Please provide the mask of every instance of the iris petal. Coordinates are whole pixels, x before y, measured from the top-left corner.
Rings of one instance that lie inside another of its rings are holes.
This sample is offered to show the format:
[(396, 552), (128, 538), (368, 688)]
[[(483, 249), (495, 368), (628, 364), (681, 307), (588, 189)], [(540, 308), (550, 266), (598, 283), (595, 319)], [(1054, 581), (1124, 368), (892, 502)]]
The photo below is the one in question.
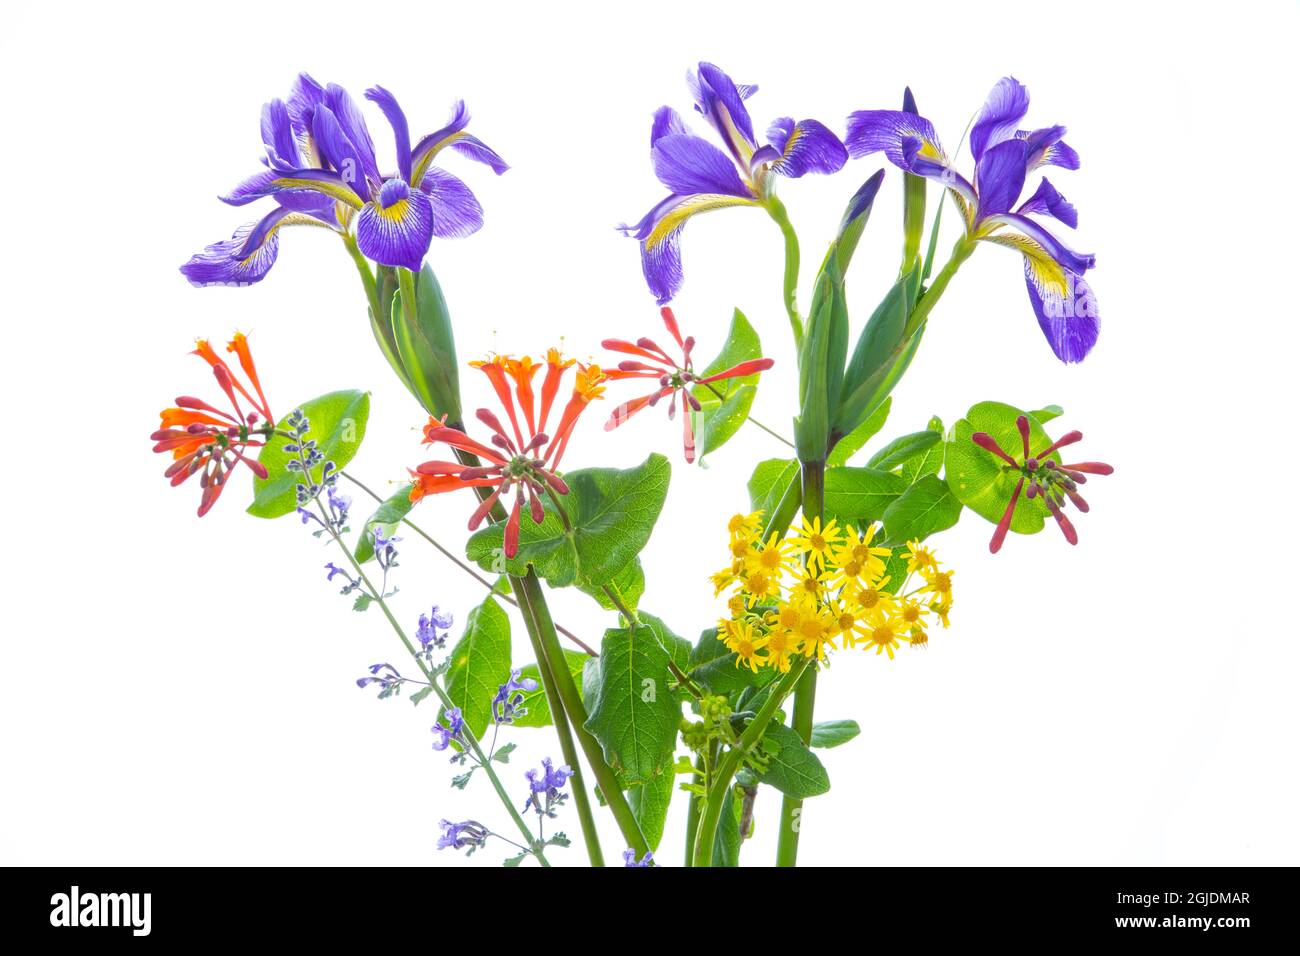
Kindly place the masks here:
[(970, 142), (972, 156), (978, 162), (987, 150), (1008, 139), (1014, 137), (1019, 123), (1028, 111), (1029, 95), (1026, 88), (1013, 77), (1005, 77), (1000, 79), (988, 96), (982, 109), (971, 129)]
[(328, 106), (320, 106), (314, 111), (312, 133), (320, 151), (322, 159), (336, 172), (338, 178), (350, 188), (363, 201), (369, 199), (369, 189), (366, 179), (366, 168), (361, 153), (348, 137), (338, 119)]
[[(278, 209), (259, 222), (247, 224), (239, 228), (231, 239), (211, 244), (179, 268), (182, 273), (194, 286), (250, 285), (260, 281), (274, 264), (278, 253), (278, 228), (281, 220), (288, 214), (288, 210)], [(245, 249), (249, 239), (256, 231), (261, 237), (252, 249)]]
[[(744, 104), (745, 97), (727, 74), (713, 64), (701, 61), (696, 75), (688, 75), (688, 82), (695, 96), (698, 110), (705, 116), (727, 143), (733, 154), (742, 165), (747, 165), (750, 157), (756, 146), (751, 119)], [(747, 87), (747, 96), (757, 87)]]
[(410, 184), (412, 170), (410, 133), (406, 116), (392, 93), (377, 85), (366, 91), (365, 97), (372, 102), (376, 103), (384, 114), (393, 130), (399, 171), (402, 178)]
[(642, 263), (644, 276), (659, 305), (664, 305), (676, 295), (682, 283), (682, 271), (680, 255), (680, 233), (689, 218), (701, 212), (738, 205), (757, 205), (756, 200), (721, 194), (697, 194), (688, 196), (676, 197), (676, 201), (660, 203), (651, 213), (656, 217), (651, 224), (643, 220), (637, 229), (642, 232)]
[(1019, 215), (1031, 213), (1051, 216), (1071, 228), (1077, 228), (1078, 218), (1077, 209), (1044, 177), (1034, 194), (1015, 211)]
[(768, 132), (769, 143), (781, 151), (781, 158), (772, 165), (772, 170), (791, 178), (798, 178), (810, 172), (831, 174), (843, 168), (848, 158), (847, 150), (836, 135), (819, 121), (807, 118), (795, 124), (792, 118), (782, 118), (773, 122)]
[[(356, 234), (359, 248), (369, 258), (383, 265), (406, 268), (412, 271), (418, 271), (428, 250), (433, 232), (433, 215), (430, 197), (421, 190), (411, 190), (408, 186), (404, 195), (399, 191), (381, 192), (381, 201), (367, 203), (358, 216)], [(386, 189), (396, 183), (406, 186), (403, 180), (389, 180), (385, 185)]]
[(652, 148), (658, 140), (664, 136), (672, 134), (689, 134), (689, 130), (679, 114), (672, 107), (662, 106), (655, 112), (652, 124), (651, 143)]
[(727, 155), (707, 140), (688, 134), (668, 134), (658, 139), (652, 150), (652, 158), (657, 176), (672, 192), (680, 194), (719, 193), (748, 198), (752, 195), (740, 178), (735, 165)]
[(437, 167), (429, 167), (419, 188), (428, 196), (432, 215), (432, 234), (442, 238), (461, 238), (472, 234), (483, 226), (483, 210), (469, 187), (457, 177)]
[(1042, 246), (1025, 236), (1011, 235), (996, 235), (985, 240), (1012, 248), (1022, 253), (1028, 294), (1040, 327), (1054, 353), (1065, 363), (1080, 362), (1095, 345), (1099, 332), (1098, 309), (1090, 287), (1083, 275), (1066, 269)]
[(976, 190), (978, 197), (977, 217), (981, 219), (987, 216), (1008, 212), (1023, 190), (1026, 172), (1027, 144), (1023, 141), (1012, 138), (986, 150), (976, 168)]
[(947, 165), (947, 160), (932, 124), (925, 118), (912, 113), (890, 110), (867, 110), (852, 113), (849, 118), (845, 144), (850, 155), (856, 158), (883, 151), (888, 159), (898, 167), (911, 171), (903, 156), (903, 141), (909, 138), (919, 141), (921, 155)]

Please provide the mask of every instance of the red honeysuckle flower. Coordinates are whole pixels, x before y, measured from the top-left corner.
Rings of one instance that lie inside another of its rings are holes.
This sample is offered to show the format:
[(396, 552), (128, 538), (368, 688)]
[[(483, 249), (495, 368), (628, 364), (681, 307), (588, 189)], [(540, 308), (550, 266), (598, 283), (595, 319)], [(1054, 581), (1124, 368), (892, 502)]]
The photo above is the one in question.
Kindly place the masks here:
[[(174, 488), (198, 472), (202, 494), (198, 514), (201, 518), (214, 506), (238, 462), (243, 462), (260, 479), (267, 479), (267, 471), (261, 463), (246, 456), (247, 449), (263, 447), (265, 441), (253, 440), (256, 435), (263, 439), (273, 431), (274, 420), (263, 392), (245, 334), (235, 333), (226, 350), (235, 354), (249, 384), (245, 385), (205, 339), (199, 339), (194, 353), (208, 363), (231, 408), (228, 413), (194, 396), (180, 396), (175, 399), (176, 405), (160, 412), (161, 428), (150, 435), (157, 453), (171, 452), (174, 460), (164, 473)], [(240, 400), (252, 407), (246, 412)]]
[(1046, 460), (1046, 456), (1083, 438), (1081, 431), (1070, 431), (1035, 455), (1030, 453), (1030, 428), (1028, 418), (1022, 414), (1015, 420), (1022, 439), (1022, 458), (1019, 462), (1001, 447), (992, 436), (984, 432), (977, 432), (971, 435), (972, 442), (1005, 462), (1007, 468), (1020, 472), (1020, 476), (990, 542), (990, 553), (997, 553), (1004, 544), (1020, 494), (1025, 491), (1027, 498), (1041, 497), (1068, 542), (1072, 545), (1079, 543), (1077, 533), (1072, 523), (1062, 510), (1068, 500), (1083, 514), (1090, 510), (1088, 503), (1078, 492), (1078, 486), (1087, 482), (1087, 474), (1110, 475), (1115, 470), (1107, 463), (1089, 461), (1067, 464)]
[(644, 408), (656, 406), (663, 398), (668, 398), (668, 416), (671, 420), (675, 415), (680, 397), (683, 420), (683, 443), (685, 459), (689, 463), (694, 463), (696, 450), (691, 413), (701, 411), (701, 404), (688, 389), (692, 384), (707, 385), (720, 380), (751, 375), (771, 368), (775, 362), (769, 358), (747, 360), (721, 372), (701, 378), (694, 372), (692, 356), (695, 340), (692, 336), (683, 337), (672, 309), (666, 306), (659, 310), (665, 326), (681, 350), (682, 358), (679, 364), (649, 337), (639, 338), (635, 343), (619, 339), (605, 339), (601, 347), (636, 358), (621, 361), (616, 369), (606, 370), (607, 378), (614, 379), (648, 378), (658, 380), (659, 388), (648, 394), (619, 405), (604, 426), (610, 432)]
[[(435, 460), (423, 463), (412, 471), (411, 501), (465, 487), (493, 487), (469, 518), (469, 530), (476, 530), (504, 494), (513, 488), (516, 496), (504, 530), (504, 547), (507, 558), (517, 555), (522, 507), (526, 497), (533, 522), (540, 524), (544, 520), (543, 494), (567, 495), (568, 487), (557, 470), (578, 419), (589, 403), (603, 395), (605, 374), (597, 365), (582, 365), (552, 349), (547, 354), (540, 396), (533, 392), (532, 379), (542, 365), (528, 356), (518, 360), (504, 355), (469, 364), (485, 372), (508, 418), (509, 428), (488, 408), (477, 409), (476, 418), (491, 430), (490, 446), (468, 436), (464, 431), (432, 417), (424, 430), (424, 444), (442, 443), (480, 460), (478, 464)], [(553, 435), (545, 430), (567, 369), (577, 366), (574, 390), (561, 412)]]

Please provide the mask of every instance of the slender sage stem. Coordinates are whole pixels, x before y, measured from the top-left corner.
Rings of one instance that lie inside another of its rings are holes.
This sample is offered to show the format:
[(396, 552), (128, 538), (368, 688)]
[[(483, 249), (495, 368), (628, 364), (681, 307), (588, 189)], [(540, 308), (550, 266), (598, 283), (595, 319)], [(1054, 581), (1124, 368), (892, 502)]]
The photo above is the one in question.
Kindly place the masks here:
[[(495, 590), (495, 585), (461, 560), (429, 534), (409, 519), (404, 517), (400, 521), (425, 540), (444, 556), (490, 591)], [(590, 656), (598, 656), (598, 652), (585, 643), (571, 631), (556, 622), (556, 629)], [(342, 471), (342, 475), (376, 501), (381, 503), (385, 500), (374, 491), (348, 472)], [(502, 599), (517, 607), (519, 602), (510, 594), (498, 594)]]
[(797, 349), (801, 347), (803, 338), (803, 322), (798, 309), (797, 290), (800, 256), (798, 240), (783, 203), (774, 195), (768, 197), (764, 205), (772, 219), (777, 223), (783, 235), (785, 247), (785, 260), (783, 284), (784, 302)]
[[(455, 704), (440, 685), (435, 674), (419, 656), (414, 646), (393, 614), (381, 591), (377, 590), (342, 539), (327, 522), (326, 526), (331, 536), (370, 593), (388, 621), (446, 709), (454, 708)], [(508, 794), (482, 750), (474, 734), (466, 726), (463, 730), (463, 738), (487, 776), (503, 805), (526, 840), (529, 850), (543, 866), (550, 867), (540, 843), (515, 808), (514, 802)]]

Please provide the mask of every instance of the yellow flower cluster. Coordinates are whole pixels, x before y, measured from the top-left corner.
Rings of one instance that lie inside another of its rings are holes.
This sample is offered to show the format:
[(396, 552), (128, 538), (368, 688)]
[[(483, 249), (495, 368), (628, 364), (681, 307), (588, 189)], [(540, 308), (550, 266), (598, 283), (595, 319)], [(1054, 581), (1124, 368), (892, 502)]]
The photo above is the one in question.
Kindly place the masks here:
[(736, 656), (736, 664), (754, 670), (769, 666), (786, 673), (799, 655), (824, 661), (828, 650), (858, 648), (888, 653), (891, 660), (900, 643), (925, 646), (932, 616), (946, 629), (952, 604), (952, 571), (942, 570), (932, 551), (913, 540), (900, 556), (908, 562), (900, 586), (892, 587), (887, 565), (893, 550), (871, 544), (878, 528), (873, 524), (864, 533), (815, 518), (785, 535), (775, 532), (762, 538), (762, 511), (735, 516), (728, 521), (730, 565), (712, 576), (716, 594), (728, 593), (729, 617), (719, 621), (718, 636)]

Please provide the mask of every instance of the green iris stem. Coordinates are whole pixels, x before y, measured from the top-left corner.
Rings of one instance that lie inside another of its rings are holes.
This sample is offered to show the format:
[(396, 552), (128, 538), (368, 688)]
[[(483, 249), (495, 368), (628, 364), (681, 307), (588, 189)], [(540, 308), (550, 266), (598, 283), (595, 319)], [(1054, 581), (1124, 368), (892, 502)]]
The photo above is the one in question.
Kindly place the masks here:
[(783, 677), (762, 707), (746, 727), (737, 744), (728, 751), (720, 763), (709, 788), (705, 808), (696, 833), (693, 860), (696, 867), (711, 865), (717, 828), (726, 795), (745, 755), (758, 744), (779, 707), (810, 665), (811, 659), (805, 657), (799, 659)]
[[(792, 867), (796, 865), (802, 817), (803, 800), (785, 796), (782, 802), (776, 862), (777, 867)], [(812, 729), (816, 694), (817, 667), (808, 668), (796, 686), (791, 726), (805, 745), (809, 743)], [(802, 508), (805, 521), (810, 523), (822, 518), (824, 507), (824, 462), (803, 462), (802, 467), (802, 483), (803, 489)]]
[(957, 241), (948, 260), (918, 301), (908, 319), (902, 338), (903, 343), (908, 341), (913, 333), (922, 325), (960, 267), (973, 253), (976, 247), (976, 241), (964, 236)]
[[(330, 529), (331, 537), (343, 553), (361, 581), (369, 591), (391, 626), (423, 674), (445, 709), (451, 710), (455, 705), (437, 680), (436, 676), (419, 656), (414, 646), (393, 614), (381, 592), (377, 590), (339, 535)], [(508, 794), (473, 733), (466, 726), (462, 733), (464, 741), (487, 776), (500, 800), (526, 841), (528, 849), (545, 868), (550, 866), (540, 843), (515, 808), (514, 802)]]
[(783, 286), (784, 302), (797, 350), (802, 346), (803, 334), (803, 322), (798, 309), (797, 290), (800, 256), (798, 239), (783, 203), (774, 195), (768, 197), (764, 205), (770, 216), (778, 225), (784, 238), (785, 258)]
[[(704, 801), (695, 794), (691, 792), (688, 807), (686, 825), (684, 863), (686, 867), (694, 867), (694, 850)], [(704, 754), (700, 752), (694, 763), (694, 781), (707, 787), (708, 783), (707, 769)]]
[[(488, 590), (495, 590), (494, 584), (479, 574), (471, 567), (457, 557), (428, 533), (405, 516), (400, 522), (422, 538), (446, 558)], [(574, 633), (556, 622), (556, 630), (592, 657), (599, 656), (597, 652), (583, 641)], [(377, 493), (351, 474), (343, 470), (341, 475), (378, 503), (383, 503), (384, 499)], [(518, 601), (510, 594), (498, 594), (502, 599), (518, 608)]]

